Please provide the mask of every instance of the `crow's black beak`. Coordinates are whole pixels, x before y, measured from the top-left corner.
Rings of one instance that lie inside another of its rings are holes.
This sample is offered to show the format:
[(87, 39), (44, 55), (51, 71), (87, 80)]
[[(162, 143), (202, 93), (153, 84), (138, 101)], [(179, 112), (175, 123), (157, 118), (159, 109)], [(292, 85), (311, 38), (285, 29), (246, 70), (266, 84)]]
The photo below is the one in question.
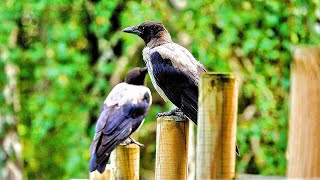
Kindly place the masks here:
[(146, 74), (148, 71), (147, 67), (142, 68), (140, 70), (141, 74)]
[(139, 30), (138, 26), (130, 26), (132, 27), (128, 27), (122, 30), (124, 32), (133, 34), (140, 35), (141, 33)]

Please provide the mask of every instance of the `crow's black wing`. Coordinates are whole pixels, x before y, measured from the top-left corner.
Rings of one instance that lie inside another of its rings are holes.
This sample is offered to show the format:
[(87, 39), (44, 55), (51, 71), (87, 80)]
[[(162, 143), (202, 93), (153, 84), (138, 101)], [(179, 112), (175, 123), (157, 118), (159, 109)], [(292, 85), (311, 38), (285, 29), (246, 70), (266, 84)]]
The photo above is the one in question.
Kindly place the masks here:
[[(147, 107), (145, 104), (145, 100), (141, 102), (136, 104), (127, 104), (120, 107), (116, 105), (111, 107), (107, 107), (105, 106), (100, 115), (96, 125), (96, 129), (94, 139), (91, 146), (90, 151), (91, 152), (90, 169), (91, 172), (97, 169), (99, 172), (103, 172), (106, 164), (112, 151), (122, 142), (130, 136), (136, 128), (134, 126), (139, 126), (143, 119), (146, 115), (149, 109), (149, 104)], [(145, 107), (146, 109), (142, 109)]]
[(145, 99), (142, 101), (136, 104), (135, 103), (134, 111), (132, 113), (132, 118), (133, 116), (132, 123), (132, 132), (135, 132), (140, 126), (144, 119), (148, 113), (150, 108), (150, 103), (149, 103), (151, 99), (148, 93), (146, 93), (144, 97)]
[(196, 76), (190, 72), (181, 70), (178, 66), (173, 66), (171, 59), (163, 59), (159, 52), (155, 51), (150, 55), (150, 59), (152, 64), (153, 75), (155, 79), (157, 84), (162, 90), (171, 102), (181, 109), (183, 113), (189, 117), (196, 125), (197, 123), (198, 99), (198, 80)]

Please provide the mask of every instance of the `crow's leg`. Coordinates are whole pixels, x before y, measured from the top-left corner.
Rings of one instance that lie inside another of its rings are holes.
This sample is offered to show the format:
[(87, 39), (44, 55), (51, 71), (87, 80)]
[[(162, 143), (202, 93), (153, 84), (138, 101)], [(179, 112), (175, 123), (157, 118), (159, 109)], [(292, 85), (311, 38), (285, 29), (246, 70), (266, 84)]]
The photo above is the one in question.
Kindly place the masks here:
[(142, 144), (130, 137), (129, 138), (131, 141), (131, 143), (135, 144), (141, 147), (144, 147), (144, 144)]
[(120, 143), (121, 146), (126, 146), (130, 144), (131, 144), (131, 140), (129, 139), (127, 139)]
[(141, 147), (144, 147), (144, 145), (140, 143), (133, 139), (134, 138), (129, 137), (129, 138), (122, 142), (120, 145), (125, 146), (131, 144), (135, 144)]

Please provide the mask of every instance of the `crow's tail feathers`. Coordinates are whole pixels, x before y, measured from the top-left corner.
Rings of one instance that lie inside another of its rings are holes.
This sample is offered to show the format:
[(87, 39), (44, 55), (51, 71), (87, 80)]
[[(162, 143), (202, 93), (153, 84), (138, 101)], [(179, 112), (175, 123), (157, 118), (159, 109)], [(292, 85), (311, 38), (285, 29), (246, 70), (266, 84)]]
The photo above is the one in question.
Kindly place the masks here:
[(101, 174), (105, 171), (106, 165), (106, 164), (102, 165), (98, 165), (97, 167), (97, 169)]
[(98, 166), (98, 164), (96, 162), (96, 153), (94, 153), (91, 158), (90, 160), (89, 167), (90, 172), (92, 172), (96, 170)]
[(90, 160), (89, 168), (90, 172), (94, 172), (93, 171), (97, 170), (102, 174), (104, 171), (106, 167), (107, 161), (108, 163), (109, 155), (106, 159), (105, 157), (106, 161), (102, 161), (104, 162), (98, 164), (96, 161), (96, 153), (94, 153)]

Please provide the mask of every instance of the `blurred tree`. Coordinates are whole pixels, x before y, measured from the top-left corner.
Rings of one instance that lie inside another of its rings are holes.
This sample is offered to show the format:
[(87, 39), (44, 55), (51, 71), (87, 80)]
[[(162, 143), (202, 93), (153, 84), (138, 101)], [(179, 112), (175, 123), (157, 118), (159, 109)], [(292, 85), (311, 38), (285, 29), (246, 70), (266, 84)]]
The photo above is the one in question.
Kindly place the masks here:
[[(134, 66), (144, 66), (141, 53), (144, 44), (139, 38), (121, 33), (121, 29), (128, 26), (135, 25), (148, 20), (161, 20), (171, 33), (174, 41), (186, 47), (211, 71), (231, 71), (239, 76), (241, 89), (239, 97), (238, 142), (242, 156), (237, 160), (237, 172), (285, 175), (286, 161), (285, 157), (287, 134), (289, 77), (292, 47), (297, 44), (320, 44), (319, 18), (320, 4), (317, 0), (307, 1), (288, 0), (284, 1), (271, 0), (267, 1), (251, 0), (244, 1), (232, 0), (204, 0), (200, 1), (184, 0), (180, 1), (174, 0), (164, 2), (144, 0), (140, 1), (108, 0), (58, 0), (54, 2), (47, 0), (31, 0), (27, 1), (11, 0), (0, 1), (0, 50), (1, 54), (0, 69), (1, 90), (11, 82), (4, 68), (10, 64), (15, 68), (17, 85), (16, 96), (20, 105), (20, 111), (15, 111), (12, 104), (6, 103), (4, 89), (0, 93), (0, 102), (7, 105), (1, 107), (1, 121), (4, 114), (12, 114), (19, 120), (17, 125), (6, 125), (7, 120), (0, 122), (0, 139), (4, 139), (10, 128), (16, 126), (23, 146), (23, 154), (24, 176), (31, 179), (54, 179), (83, 178), (88, 176), (89, 145), (93, 135), (93, 127), (100, 109), (100, 104), (114, 85), (122, 80), (126, 72)], [(147, 146), (142, 149), (141, 175), (144, 180), (153, 177), (155, 147), (155, 114), (168, 108), (153, 89), (153, 107), (139, 135), (139, 140)], [(15, 32), (17, 39), (15, 47), (11, 45)], [(3, 160), (4, 154), (1, 148), (0, 157)], [(148, 80), (148, 87), (152, 86)]]
[(3, 27), (1, 32), (2, 36), (6, 36), (6, 41), (0, 38), (0, 44), (6, 44), (6, 46), (1, 46), (0, 52), (1, 56), (0, 67), (1, 71), (0, 76), (0, 80), (1, 82), (0, 87), (1, 91), (0, 96), (0, 105), (1, 103), (0, 112), (0, 179), (17, 180), (23, 179), (22, 164), (22, 149), (21, 144), (19, 140), (17, 129), (18, 121), (18, 113), (20, 110), (19, 93), (17, 85), (17, 77), (19, 72), (19, 68), (15, 65), (10, 56), (10, 51), (16, 48), (17, 44), (18, 32), (18, 28), (12, 27), (11, 31), (6, 31)]
[[(21, 144), (19, 140), (17, 129), (17, 125), (18, 119), (17, 114), (20, 108), (20, 105), (18, 97), (17, 82), (17, 74), (19, 69), (15, 65), (8, 61), (4, 63), (3, 71), (5, 72), (7, 82), (3, 89), (3, 96), (1, 102), (2, 106), (0, 110), (1, 113), (0, 118), (0, 158), (1, 160), (0, 169), (1, 167), (0, 176), (1, 179), (14, 180), (23, 180), (22, 165), (22, 159)], [(10, 45), (15, 46), (14, 42)], [(2, 52), (6, 54), (5, 50)], [(15, 31), (12, 32), (16, 35)]]

